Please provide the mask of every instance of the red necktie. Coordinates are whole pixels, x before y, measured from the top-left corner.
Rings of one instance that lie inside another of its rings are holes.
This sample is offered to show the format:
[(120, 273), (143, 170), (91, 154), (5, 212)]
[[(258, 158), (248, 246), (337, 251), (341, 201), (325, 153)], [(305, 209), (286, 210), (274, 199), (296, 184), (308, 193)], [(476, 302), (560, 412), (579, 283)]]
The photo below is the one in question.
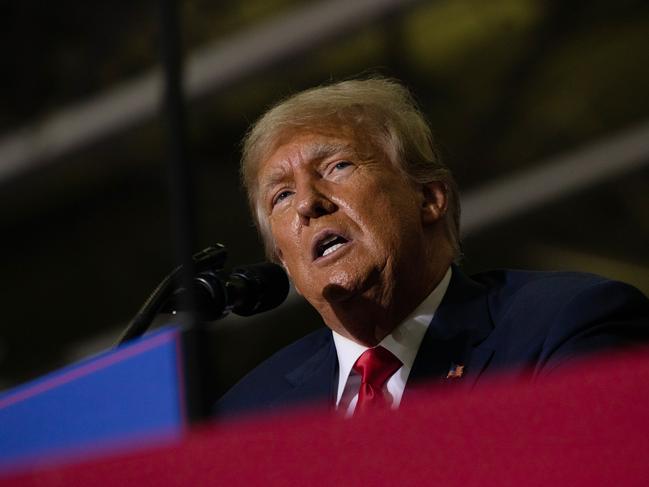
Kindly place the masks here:
[(367, 350), (361, 355), (353, 366), (353, 370), (361, 376), (361, 383), (356, 407), (356, 411), (363, 411), (388, 407), (388, 403), (383, 394), (383, 387), (386, 382), (402, 365), (401, 361), (385, 348), (379, 346)]

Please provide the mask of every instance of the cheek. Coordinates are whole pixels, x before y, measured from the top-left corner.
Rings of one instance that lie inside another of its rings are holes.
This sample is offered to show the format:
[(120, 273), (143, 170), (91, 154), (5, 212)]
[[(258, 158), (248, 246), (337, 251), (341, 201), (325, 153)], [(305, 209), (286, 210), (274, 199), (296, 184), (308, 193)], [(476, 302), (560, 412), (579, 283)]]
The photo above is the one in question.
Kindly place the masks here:
[[(361, 202), (358, 207), (358, 221), (376, 245), (392, 251), (399, 246), (404, 238), (410, 238), (411, 233), (415, 232), (420, 226), (418, 204), (408, 193), (401, 195), (401, 198), (390, 198), (376, 197)], [(385, 189), (374, 194), (380, 195), (385, 193)]]
[(280, 255), (283, 260), (289, 260), (294, 256), (295, 250), (298, 246), (298, 235), (295, 226), (290, 219), (283, 215), (280, 215), (269, 220), (270, 233), (275, 243), (278, 255)]

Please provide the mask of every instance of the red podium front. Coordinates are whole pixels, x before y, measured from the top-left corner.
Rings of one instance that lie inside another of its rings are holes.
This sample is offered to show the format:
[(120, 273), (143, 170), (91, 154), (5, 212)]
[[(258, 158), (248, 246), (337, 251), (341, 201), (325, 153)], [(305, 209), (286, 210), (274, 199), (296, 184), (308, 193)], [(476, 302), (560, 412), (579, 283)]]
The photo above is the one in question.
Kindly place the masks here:
[(34, 467), (10, 477), (0, 478), (2, 486), (111, 486), (296, 485), (322, 486), (389, 485), (501, 486), (598, 485), (649, 486), (649, 358), (645, 350), (631, 355), (586, 362), (551, 381), (534, 385), (493, 384), (471, 393), (424, 391), (397, 412), (384, 412), (346, 420), (322, 411), (302, 411), (261, 418), (249, 418), (232, 423), (208, 425), (188, 433), (182, 441), (72, 464)]

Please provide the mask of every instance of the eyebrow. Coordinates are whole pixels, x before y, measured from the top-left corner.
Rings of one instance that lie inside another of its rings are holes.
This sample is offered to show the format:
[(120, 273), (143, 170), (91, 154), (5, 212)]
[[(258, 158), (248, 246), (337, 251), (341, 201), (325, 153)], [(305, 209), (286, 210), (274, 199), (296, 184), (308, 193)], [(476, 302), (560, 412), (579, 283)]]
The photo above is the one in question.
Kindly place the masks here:
[(340, 153), (356, 153), (352, 145), (347, 143), (318, 143), (309, 148), (307, 154), (308, 159), (318, 161), (322, 160)]
[(264, 195), (283, 180), (286, 178), (288, 171), (282, 167), (274, 170), (266, 176), (264, 184), (260, 188), (260, 195), (262, 196)]
[[(340, 153), (355, 154), (356, 152), (354, 148), (350, 143), (317, 143), (308, 147), (305, 152), (306, 159), (316, 163)], [(266, 180), (260, 188), (260, 195), (264, 195), (276, 185), (287, 177), (288, 172), (283, 166), (275, 169), (267, 175)]]

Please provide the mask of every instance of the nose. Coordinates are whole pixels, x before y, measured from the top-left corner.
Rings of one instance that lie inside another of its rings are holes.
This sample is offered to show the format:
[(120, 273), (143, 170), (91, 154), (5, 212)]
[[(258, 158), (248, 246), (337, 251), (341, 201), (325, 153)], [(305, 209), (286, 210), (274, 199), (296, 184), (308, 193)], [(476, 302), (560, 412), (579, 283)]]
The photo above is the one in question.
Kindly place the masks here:
[(308, 222), (309, 219), (316, 218), (333, 213), (338, 207), (312, 183), (307, 183), (296, 189), (295, 202), (297, 213), (304, 222)]

